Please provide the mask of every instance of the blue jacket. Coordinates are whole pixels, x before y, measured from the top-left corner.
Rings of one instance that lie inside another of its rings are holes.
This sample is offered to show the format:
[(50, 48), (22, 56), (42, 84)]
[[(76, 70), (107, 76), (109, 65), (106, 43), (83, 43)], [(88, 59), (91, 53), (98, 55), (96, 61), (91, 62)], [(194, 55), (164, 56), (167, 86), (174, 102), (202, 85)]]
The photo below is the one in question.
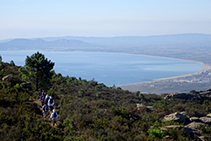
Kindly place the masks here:
[(43, 105), (42, 110), (46, 112), (45, 109), (46, 106), (47, 106), (47, 112), (49, 110), (48, 107), (48, 106), (49, 105)]
[(41, 101), (43, 97), (43, 95), (45, 100), (45, 95), (43, 93), (40, 97)]
[(47, 104), (48, 102), (48, 101), (50, 98), (47, 94), (45, 98), (46, 102)]
[[(51, 118), (54, 120), (57, 120), (58, 116), (57, 112), (53, 112), (50, 117)], [(56, 113), (56, 117), (55, 118), (53, 117), (54, 113)]]

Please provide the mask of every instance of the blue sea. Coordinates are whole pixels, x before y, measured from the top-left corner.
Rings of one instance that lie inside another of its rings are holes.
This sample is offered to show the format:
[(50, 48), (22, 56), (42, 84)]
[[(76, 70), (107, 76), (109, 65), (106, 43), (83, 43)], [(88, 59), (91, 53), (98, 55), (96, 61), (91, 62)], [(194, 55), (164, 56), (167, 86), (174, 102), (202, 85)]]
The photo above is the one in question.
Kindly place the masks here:
[[(202, 70), (203, 66), (196, 62), (165, 58), (161, 57), (146, 56), (142, 55), (128, 54), (117, 53), (97, 52), (84, 52), (80, 51), (64, 52), (57, 52), (39, 51), (40, 53), (44, 54), (46, 58), (52, 62), (55, 62), (54, 70), (58, 73), (60, 73), (64, 76), (76, 77), (77, 78), (81, 77), (82, 79), (91, 80), (93, 79), (108, 86), (128, 84), (146, 82), (151, 81), (157, 79), (170, 77), (183, 75), (197, 72)], [(37, 51), (0, 51), (0, 55), (2, 56), (3, 62), (10, 62), (12, 59), (16, 65), (20, 66), (24, 66), (26, 57), (31, 55), (37, 52)]]

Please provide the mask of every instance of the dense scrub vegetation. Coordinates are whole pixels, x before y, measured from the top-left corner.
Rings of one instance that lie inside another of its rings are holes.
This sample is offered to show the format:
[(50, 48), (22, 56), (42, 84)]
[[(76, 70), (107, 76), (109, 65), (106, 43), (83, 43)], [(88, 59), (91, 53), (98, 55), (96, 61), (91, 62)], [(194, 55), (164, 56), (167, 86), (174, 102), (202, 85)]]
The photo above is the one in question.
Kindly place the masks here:
[[(43, 121), (42, 113), (39, 106), (34, 101), (40, 98), (37, 90), (25, 88), (20, 84), (21, 78), (18, 71), (19, 67), (6, 63), (0, 63), (0, 78), (10, 74), (13, 78), (9, 81), (0, 81), (0, 140), (35, 140), (63, 140), (86, 141), (90, 140), (109, 141), (118, 141), (163, 140), (169, 140), (164, 137), (171, 136), (170, 140), (195, 140), (194, 137), (185, 134), (184, 130), (174, 129), (163, 131), (158, 128), (159, 127), (169, 125), (181, 124), (183, 123), (170, 122), (162, 123), (161, 121), (164, 115), (185, 110), (188, 116), (202, 116), (211, 112), (211, 99), (195, 100), (178, 100), (180, 99), (166, 100), (163, 99), (165, 95), (147, 94), (142, 94), (138, 92), (133, 93), (126, 90), (122, 90), (118, 87), (108, 87), (103, 84), (93, 80), (88, 81), (80, 78), (66, 76), (62, 76), (62, 74), (54, 74), (51, 79), (49, 87), (46, 90), (48, 95), (52, 95), (55, 100), (55, 108), (59, 116), (56, 128), (53, 128), (48, 121)], [(150, 110), (144, 107), (137, 108), (137, 103), (141, 103), (147, 106), (152, 106), (154, 110)], [(207, 135), (211, 135), (211, 128), (203, 128), (204, 133)]]

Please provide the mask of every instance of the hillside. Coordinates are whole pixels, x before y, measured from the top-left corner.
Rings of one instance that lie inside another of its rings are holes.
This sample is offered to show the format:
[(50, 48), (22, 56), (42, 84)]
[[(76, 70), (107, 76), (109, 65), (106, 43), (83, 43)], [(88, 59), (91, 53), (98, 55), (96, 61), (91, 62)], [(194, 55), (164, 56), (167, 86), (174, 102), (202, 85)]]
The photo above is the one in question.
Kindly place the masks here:
[[(6, 63), (1, 63), (0, 68), (0, 110), (0, 140), (67, 140), (88, 141), (97, 140), (101, 141), (112, 140), (114, 141), (119, 140), (131, 141), (148, 140), (197, 140), (210, 139), (211, 133), (211, 118), (209, 114), (211, 113), (211, 95), (210, 90), (202, 91), (192, 91), (188, 93), (178, 94), (167, 94), (163, 95), (149, 94), (143, 94), (138, 91), (134, 93), (117, 87), (108, 87), (93, 80), (89, 81), (75, 78), (76, 77), (65, 77), (60, 74), (55, 74), (51, 79), (51, 86), (46, 90), (48, 95), (51, 95), (55, 101), (55, 108), (59, 116), (58, 118), (57, 127), (53, 128), (50, 124), (50, 120), (44, 121), (39, 106), (39, 93), (33, 89), (26, 88), (21, 84), (22, 82), (18, 71), (19, 67)], [(10, 79), (2, 80), (3, 76), (10, 75)]]

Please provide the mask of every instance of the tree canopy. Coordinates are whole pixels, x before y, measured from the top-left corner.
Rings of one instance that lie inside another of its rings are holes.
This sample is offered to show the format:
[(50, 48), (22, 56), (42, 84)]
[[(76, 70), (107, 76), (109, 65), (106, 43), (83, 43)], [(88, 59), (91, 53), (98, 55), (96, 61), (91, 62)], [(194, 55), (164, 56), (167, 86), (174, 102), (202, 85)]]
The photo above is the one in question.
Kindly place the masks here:
[(52, 70), (54, 66), (54, 62), (52, 62), (46, 58), (45, 57), (44, 55), (38, 52), (29, 57), (28, 55), (25, 61), (25, 66), (22, 68), (20, 68), (20, 71), (22, 75), (22, 79), (28, 81), (32, 84), (33, 87), (34, 85), (37, 91), (39, 87), (40, 88), (44, 89), (48, 87), (50, 83), (50, 79), (54, 73)]

